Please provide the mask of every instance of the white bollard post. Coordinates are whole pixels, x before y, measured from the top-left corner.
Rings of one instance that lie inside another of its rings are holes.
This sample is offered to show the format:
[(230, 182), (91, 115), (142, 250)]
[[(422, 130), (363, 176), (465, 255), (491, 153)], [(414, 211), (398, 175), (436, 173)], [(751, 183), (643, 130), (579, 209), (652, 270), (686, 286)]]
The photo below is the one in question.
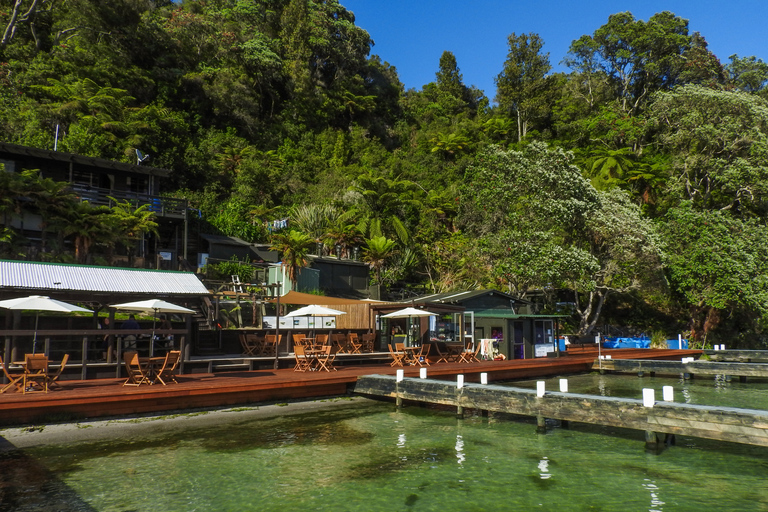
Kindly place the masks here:
[(612, 356), (609, 354), (610, 355), (606, 355), (604, 356), (606, 360), (608, 360), (612, 359)]
[(713, 348), (716, 351), (720, 350), (719, 349), (719, 345), (714, 345)]
[(724, 350), (722, 351), (726, 350), (725, 344), (721, 344), (720, 346), (720, 350)]
[(673, 402), (674, 400), (674, 388), (671, 386), (663, 386), (663, 400), (667, 402)]
[(420, 368), (420, 378), (422, 379), (426, 379), (427, 377), (427, 368)]
[(643, 403), (644, 407), (648, 407), (650, 408), (654, 406), (655, 400), (655, 390), (650, 388), (643, 388)]
[(457, 383), (457, 389), (459, 389), (463, 388), (464, 384), (464, 376), (463, 374), (459, 374), (458, 376), (457, 374), (457, 380), (456, 385)]
[(403, 381), (404, 375), (404, 371), (403, 369), (400, 369), (396, 370), (396, 382), (400, 382)]
[(560, 379), (559, 383), (560, 387), (560, 392), (567, 393), (568, 391), (568, 379)]
[(480, 374), (480, 381), (482, 385), (487, 385), (488, 383), (488, 374), (485, 372), (484, 372)]
[(682, 335), (680, 334), (678, 334), (678, 348), (682, 350), (683, 349), (682, 340)]
[(537, 381), (537, 397), (543, 397), (545, 393), (545, 381)]

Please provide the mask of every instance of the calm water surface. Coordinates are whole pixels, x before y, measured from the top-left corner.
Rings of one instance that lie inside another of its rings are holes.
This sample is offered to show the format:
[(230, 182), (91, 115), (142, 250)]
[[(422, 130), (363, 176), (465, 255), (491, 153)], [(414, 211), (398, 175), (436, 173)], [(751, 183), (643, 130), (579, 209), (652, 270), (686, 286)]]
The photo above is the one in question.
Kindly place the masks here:
[(494, 511), (498, 510), (595, 511), (745, 511), (768, 510), (768, 449), (685, 438), (659, 455), (645, 453), (642, 432), (577, 425), (570, 430), (554, 428), (544, 435), (536, 434), (535, 423), (497, 416), (457, 419), (452, 411), (410, 407), (397, 412), (392, 404), (355, 400), (313, 413), (242, 420), (235, 412), (216, 425), (166, 429), (127, 439), (38, 447), (0, 454), (0, 510), (192, 511)]

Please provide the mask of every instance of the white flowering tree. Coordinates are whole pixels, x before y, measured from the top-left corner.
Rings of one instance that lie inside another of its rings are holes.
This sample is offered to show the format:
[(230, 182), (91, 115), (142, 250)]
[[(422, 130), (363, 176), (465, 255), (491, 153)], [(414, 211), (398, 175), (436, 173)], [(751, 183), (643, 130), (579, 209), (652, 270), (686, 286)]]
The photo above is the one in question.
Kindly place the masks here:
[(511, 292), (522, 296), (531, 289), (569, 289), (574, 292), (579, 318), (579, 334), (588, 334), (596, 325), (606, 299), (613, 293), (623, 293), (636, 288), (647, 278), (661, 275), (661, 249), (652, 225), (620, 190), (598, 193), (572, 163), (572, 153), (535, 142), (521, 151), (507, 151), (494, 146), (479, 154), (467, 175), (467, 181), (462, 193), (462, 224), (468, 235), (475, 237), (484, 259), (490, 262), (489, 272)]

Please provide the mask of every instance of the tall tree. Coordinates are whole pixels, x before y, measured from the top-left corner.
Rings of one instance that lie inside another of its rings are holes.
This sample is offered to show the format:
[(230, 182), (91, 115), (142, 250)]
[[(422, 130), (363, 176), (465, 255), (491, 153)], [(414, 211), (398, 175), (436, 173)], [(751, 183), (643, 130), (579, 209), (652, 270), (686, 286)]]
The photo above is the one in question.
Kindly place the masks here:
[(456, 59), (453, 53), (449, 51), (444, 51), (440, 58), (439, 65), (439, 69), (436, 75), (436, 82), (439, 89), (444, 92), (453, 96), (458, 99), (463, 99), (465, 95), (465, 87), (462, 81), (462, 76), (458, 67)]
[(539, 35), (534, 33), (517, 35), (513, 32), (508, 38), (509, 51), (502, 72), (496, 77), (497, 93), (496, 100), (501, 108), (517, 119), (518, 142), (526, 136), (530, 122), (544, 115), (547, 107), (545, 94), (547, 86), (546, 74), (551, 70), (548, 54), (542, 54), (543, 42)]
[(683, 54), (689, 49), (691, 38), (688, 34), (688, 21), (667, 11), (653, 15), (648, 21), (638, 20), (628, 11), (609, 16), (608, 22), (595, 31), (592, 36), (585, 35), (572, 43), (566, 61), (572, 69), (582, 72), (587, 68), (592, 73), (602, 71), (615, 83), (616, 95), (625, 112), (633, 113), (645, 103), (652, 92), (671, 88), (679, 83), (679, 77), (684, 68)]
[(725, 68), (729, 76), (730, 82), (737, 88), (746, 92), (755, 93), (765, 89), (768, 84), (768, 63), (754, 56), (746, 57), (740, 57), (735, 54), (729, 57), (731, 62), (727, 64)]
[(272, 235), (272, 243), (270, 250), (278, 251), (288, 279), (295, 285), (302, 268), (307, 267), (307, 255), (314, 244), (314, 240), (308, 236), (295, 230), (290, 230), (286, 232), (279, 232)]

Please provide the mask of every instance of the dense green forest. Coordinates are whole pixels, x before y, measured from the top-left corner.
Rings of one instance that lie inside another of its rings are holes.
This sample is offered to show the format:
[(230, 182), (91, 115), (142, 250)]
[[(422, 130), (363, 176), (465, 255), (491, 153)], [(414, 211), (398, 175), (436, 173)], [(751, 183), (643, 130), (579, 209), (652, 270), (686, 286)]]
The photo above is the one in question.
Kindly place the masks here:
[[(314, 244), (361, 246), (375, 281), (395, 295), (492, 287), (523, 297), (535, 290), (554, 301), (576, 303), (573, 330), (586, 333), (608, 322), (647, 331), (685, 332), (700, 342), (766, 348), (768, 320), (768, 65), (756, 56), (729, 56), (726, 63), (710, 52), (703, 34), (689, 32), (688, 21), (666, 11), (641, 21), (628, 12), (613, 14), (602, 26), (572, 42), (565, 60), (569, 73), (555, 73), (536, 33), (509, 33), (507, 59), (497, 75), (495, 98), (463, 83), (458, 61), (447, 50), (435, 64), (435, 80), (419, 90), (404, 90), (394, 65), (372, 55), (372, 37), (355, 23), (354, 15), (335, 0), (110, 0), (13, 0), (0, 7), (0, 140), (51, 149), (58, 126), (58, 150), (133, 163), (136, 147), (152, 155), (151, 165), (173, 171), (165, 188), (201, 210), (208, 230), (280, 247), (294, 268)], [(270, 237), (263, 221), (289, 216), (291, 228)], [(0, 208), (19, 207), (4, 200)]]

